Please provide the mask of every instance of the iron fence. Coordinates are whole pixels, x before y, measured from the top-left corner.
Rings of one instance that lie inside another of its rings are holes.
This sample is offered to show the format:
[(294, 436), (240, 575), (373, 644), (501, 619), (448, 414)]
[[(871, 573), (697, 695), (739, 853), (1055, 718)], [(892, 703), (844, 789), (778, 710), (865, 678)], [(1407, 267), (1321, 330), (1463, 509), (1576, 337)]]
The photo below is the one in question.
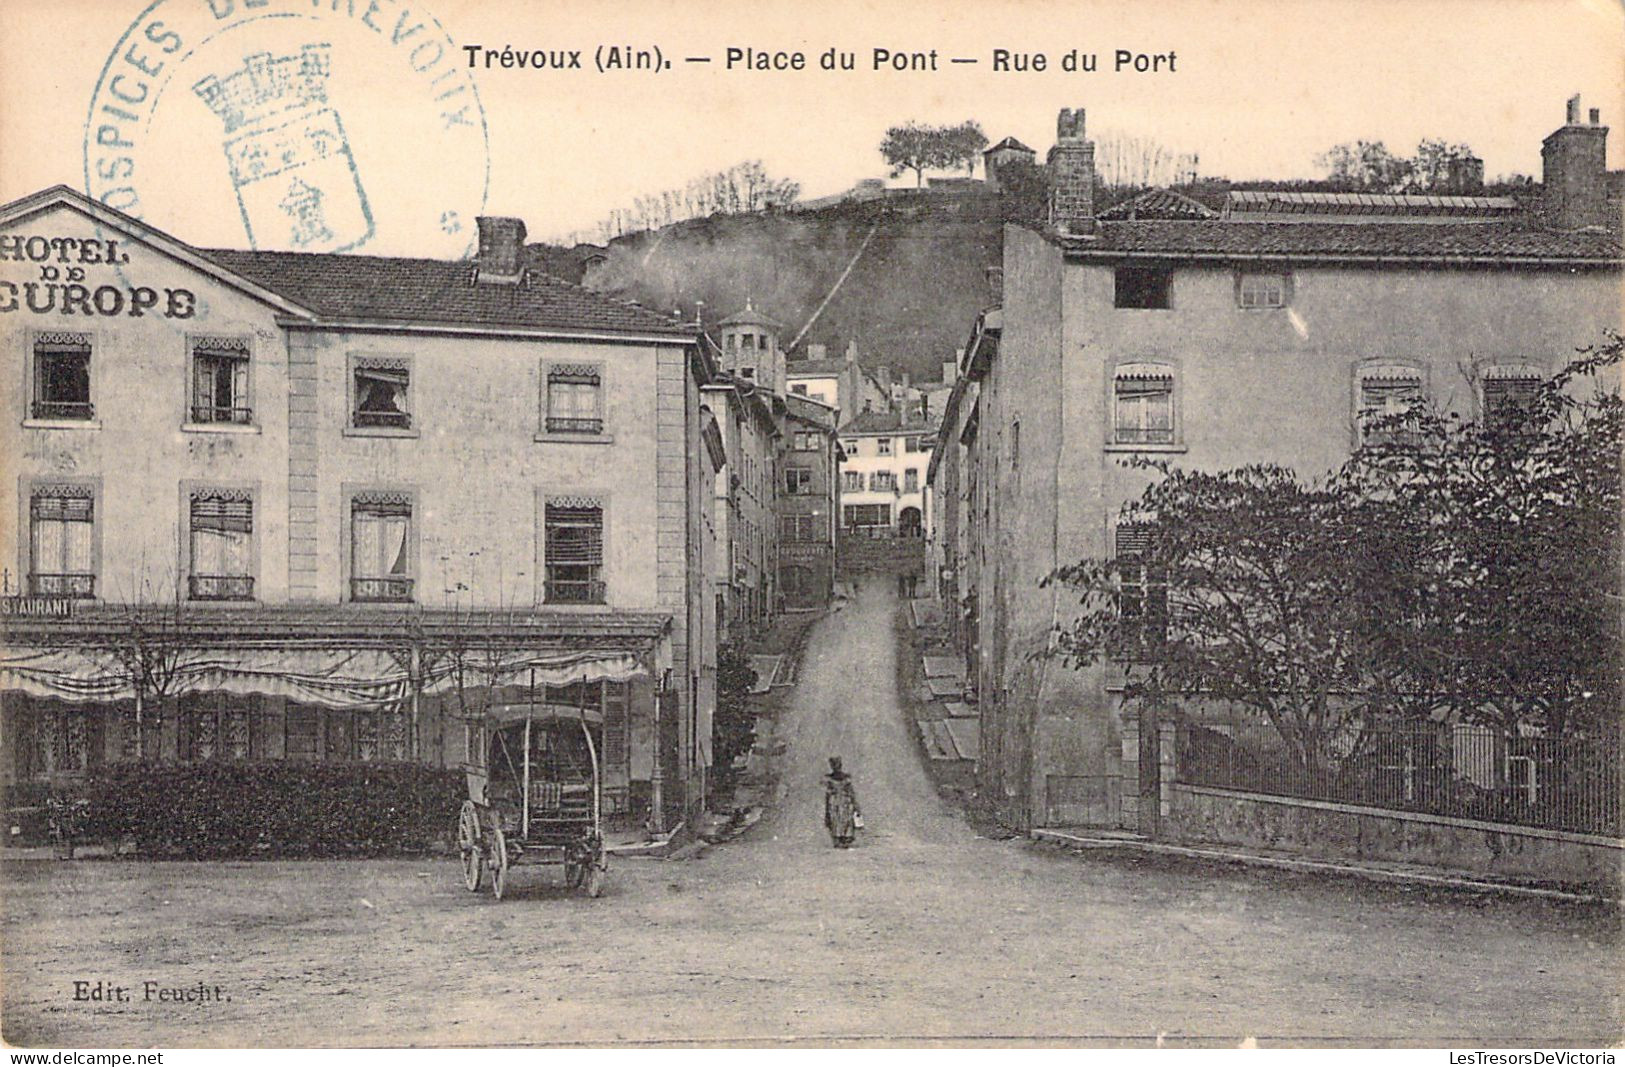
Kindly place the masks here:
[(1267, 723), (1187, 726), (1181, 729), (1176, 775), (1180, 782), (1271, 794), (1618, 837), (1621, 832), (1620, 744), (1618, 737), (1527, 737), (1471, 724), (1435, 724), (1371, 727), (1331, 740), (1317, 758), (1296, 757)]

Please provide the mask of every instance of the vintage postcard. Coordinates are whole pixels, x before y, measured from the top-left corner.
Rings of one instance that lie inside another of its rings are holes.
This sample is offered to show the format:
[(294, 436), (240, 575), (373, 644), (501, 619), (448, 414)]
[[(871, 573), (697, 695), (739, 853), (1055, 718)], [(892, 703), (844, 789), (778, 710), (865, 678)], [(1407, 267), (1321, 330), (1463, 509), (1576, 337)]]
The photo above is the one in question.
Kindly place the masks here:
[(853, 0), (7, 0), (0, 13), (0, 1035), (14, 1049), (708, 1045), (1388, 1046), (1472, 1049), (1609, 1049), (1621, 1043), (1621, 349), (1625, 14), (1613, 0), (1110, 0), (876, 4)]

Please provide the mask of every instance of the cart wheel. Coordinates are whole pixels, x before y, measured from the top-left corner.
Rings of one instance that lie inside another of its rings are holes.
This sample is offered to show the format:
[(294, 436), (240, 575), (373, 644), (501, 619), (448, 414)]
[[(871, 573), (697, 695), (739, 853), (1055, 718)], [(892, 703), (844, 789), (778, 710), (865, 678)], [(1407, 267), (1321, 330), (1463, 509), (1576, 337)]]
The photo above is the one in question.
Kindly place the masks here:
[(476, 893), (482, 885), (484, 858), (482, 854), (478, 810), (470, 799), (463, 802), (458, 823), (458, 842), (466, 889)]
[(604, 890), (604, 883), (607, 872), (604, 866), (599, 862), (591, 862), (586, 866), (585, 891), (586, 895), (591, 898), (599, 898)]
[(500, 900), (504, 897), (508, 864), (505, 836), (500, 828), (494, 828), (489, 843), (489, 862), (492, 884), (492, 891), (495, 899)]

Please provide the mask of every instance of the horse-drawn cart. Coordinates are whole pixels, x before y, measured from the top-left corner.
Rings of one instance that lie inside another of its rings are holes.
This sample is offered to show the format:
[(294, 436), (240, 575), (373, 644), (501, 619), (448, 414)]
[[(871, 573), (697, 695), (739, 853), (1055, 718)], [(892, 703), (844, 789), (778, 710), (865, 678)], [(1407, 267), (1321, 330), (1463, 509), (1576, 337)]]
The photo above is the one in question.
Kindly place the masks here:
[(510, 868), (546, 864), (562, 868), (563, 883), (594, 898), (602, 893), (607, 866), (600, 823), (602, 718), (597, 709), (538, 703), (533, 698), (524, 704), (498, 704), (487, 708), (479, 723), (465, 769), (469, 795), (459, 814), (458, 836), (465, 886), (476, 893), (488, 877), (496, 900), (507, 892)]

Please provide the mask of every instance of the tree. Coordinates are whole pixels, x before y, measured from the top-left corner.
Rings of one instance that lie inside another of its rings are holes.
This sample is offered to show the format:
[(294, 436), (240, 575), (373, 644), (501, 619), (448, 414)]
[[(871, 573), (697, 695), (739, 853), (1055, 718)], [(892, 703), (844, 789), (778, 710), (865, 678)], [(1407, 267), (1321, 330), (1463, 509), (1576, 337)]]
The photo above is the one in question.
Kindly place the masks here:
[(923, 184), (924, 170), (965, 167), (969, 173), (974, 171), (975, 162), (987, 144), (987, 138), (978, 123), (972, 119), (954, 126), (926, 126), (913, 121), (888, 129), (879, 147), (881, 154), (891, 168), (891, 177), (897, 177), (908, 171), (915, 172), (917, 188)]
[(755, 717), (748, 701), (748, 695), (757, 682), (757, 672), (752, 668), (749, 656), (741, 645), (730, 643), (719, 648), (718, 658), (716, 711), (713, 720), (713, 760), (717, 778), (727, 777), (736, 758), (750, 751), (755, 739)]
[(1295, 771), (1310, 777), (1329, 766), (1360, 724), (1363, 709), (1358, 698), (1366, 672), (1365, 649), (1358, 640), (1362, 590), (1347, 561), (1360, 547), (1337, 486), (1305, 484), (1286, 468), (1263, 465), (1213, 473), (1181, 471), (1143, 460), (1160, 477), (1122, 510), (1122, 523), (1144, 535), (1140, 551), (1063, 567), (1050, 577), (1080, 591), (1082, 611), (1072, 625), (1059, 631), (1053, 652), (1075, 667), (1106, 659), (1134, 663), (1124, 691), (1130, 705), (1162, 710), (1171, 699), (1237, 703), (1260, 713), (1283, 739)]
[(1425, 407), (1388, 417), (1406, 420), (1406, 447), (1363, 447), (1339, 475), (1350, 493), (1370, 510), (1364, 524), (1382, 538), (1368, 555), (1372, 613), (1370, 635), (1397, 693), (1457, 720), (1483, 722), (1506, 732), (1532, 725), (1550, 736), (1593, 731), (1617, 720), (1621, 699), (1621, 400), (1617, 390), (1622, 341), (1613, 334), (1605, 344), (1586, 350), (1558, 374), (1521, 398), (1512, 393), (1483, 418), (1471, 419)]
[(1328, 180), (1346, 191), (1397, 193), (1464, 193), (1481, 191), (1483, 183), (1483, 167), (1469, 145), (1451, 143), (1439, 138), (1424, 138), (1418, 144), (1415, 154), (1409, 157), (1395, 155), (1383, 142), (1361, 140), (1334, 146), (1318, 158), (1317, 163), (1326, 170)]

